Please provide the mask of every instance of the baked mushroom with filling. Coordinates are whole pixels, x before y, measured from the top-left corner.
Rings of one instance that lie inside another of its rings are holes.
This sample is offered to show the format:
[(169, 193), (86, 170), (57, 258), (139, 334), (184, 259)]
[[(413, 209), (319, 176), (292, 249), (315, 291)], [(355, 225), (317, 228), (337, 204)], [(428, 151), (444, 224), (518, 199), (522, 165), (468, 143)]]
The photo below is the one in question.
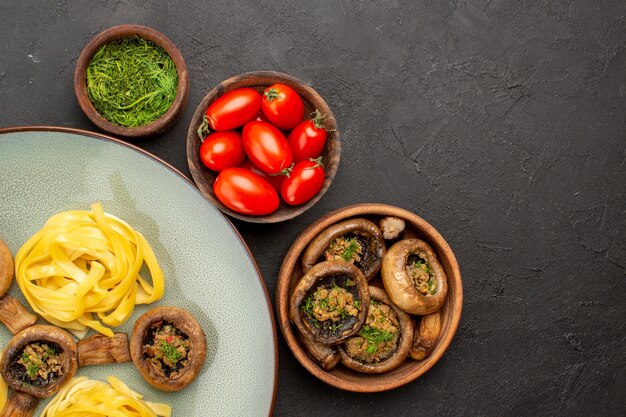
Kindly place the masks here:
[(380, 270), (382, 260), (385, 254), (385, 245), (381, 231), (373, 222), (363, 218), (354, 218), (334, 224), (324, 230), (310, 242), (302, 257), (302, 268), (305, 273), (311, 269), (314, 265), (322, 261), (339, 260), (354, 264), (363, 274), (368, 281)]
[(391, 300), (401, 309), (409, 314), (424, 315), (438, 311), (446, 299), (447, 291), (447, 278), (445, 272), (432, 248), (425, 241), (418, 239), (406, 239), (397, 242), (389, 248), (384, 258), (381, 273), (384, 286)]
[(183, 309), (171, 306), (154, 308), (143, 315), (137, 320), (132, 333), (130, 347), (131, 358), (144, 379), (155, 388), (167, 391), (179, 391), (193, 381), (202, 369), (207, 348), (205, 335), (200, 325), (190, 313)]
[(413, 324), (410, 316), (402, 311), (392, 303), (384, 290), (376, 287), (369, 287), (371, 298), (370, 306), (366, 321), (358, 334), (348, 339), (339, 349), (342, 364), (351, 369), (361, 372), (375, 374), (387, 372), (399, 366), (408, 356), (413, 337)]
[(64, 330), (50, 325), (36, 325), (27, 328), (15, 335), (8, 343), (0, 363), (0, 371), (7, 384), (14, 390), (29, 394), (37, 398), (45, 398), (57, 392), (65, 382), (72, 378), (78, 366), (77, 359), (77, 347), (71, 335)]
[(352, 264), (344, 261), (326, 261), (317, 264), (306, 273), (297, 284), (292, 293), (290, 301), (290, 318), (301, 333), (312, 338), (316, 342), (328, 345), (338, 344), (349, 337), (358, 332), (365, 320), (370, 300), (366, 279), (358, 268)]

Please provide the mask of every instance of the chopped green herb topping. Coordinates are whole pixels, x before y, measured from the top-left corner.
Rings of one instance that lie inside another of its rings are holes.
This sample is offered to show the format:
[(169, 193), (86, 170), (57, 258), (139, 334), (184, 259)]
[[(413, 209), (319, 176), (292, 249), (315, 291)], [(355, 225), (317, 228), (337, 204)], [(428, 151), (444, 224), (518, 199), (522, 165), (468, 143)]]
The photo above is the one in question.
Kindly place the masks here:
[(38, 371), (39, 371), (39, 366), (36, 364), (29, 364), (27, 368), (27, 372), (31, 379), (32, 379), (36, 376)]
[(346, 261), (350, 261), (359, 248), (359, 245), (355, 239), (350, 239), (346, 241), (349, 242), (349, 245), (342, 254), (341, 257)]
[(436, 290), (436, 282), (435, 280), (431, 278), (428, 282), (428, 290), (430, 294), (435, 294)]
[(167, 112), (175, 98), (178, 86), (178, 77), (176, 67), (171, 57), (159, 46), (153, 42), (140, 37), (134, 36), (114, 41), (102, 46), (93, 57), (86, 71), (87, 92), (90, 100), (98, 112), (110, 122), (120, 126), (131, 127), (144, 126), (154, 121)]
[(164, 340), (163, 339), (161, 346), (162, 351), (166, 358), (176, 366), (177, 363), (181, 356), (181, 354), (173, 345), (168, 343)]
[(376, 353), (379, 345), (384, 342), (389, 341), (393, 339), (393, 334), (390, 332), (382, 330), (372, 327), (368, 325), (364, 325), (359, 332), (359, 336), (363, 337), (368, 343), (368, 346), (366, 350), (368, 354), (372, 354)]

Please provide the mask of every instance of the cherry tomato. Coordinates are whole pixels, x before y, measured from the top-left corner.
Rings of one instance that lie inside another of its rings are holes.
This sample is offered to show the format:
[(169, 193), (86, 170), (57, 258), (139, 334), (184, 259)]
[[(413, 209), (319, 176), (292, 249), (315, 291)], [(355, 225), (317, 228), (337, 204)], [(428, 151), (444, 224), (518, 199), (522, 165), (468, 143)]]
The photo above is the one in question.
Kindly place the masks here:
[(297, 205), (302, 204), (314, 197), (321, 189), (324, 183), (325, 173), (321, 161), (321, 157), (320, 159), (303, 161), (296, 163), (291, 171), (290, 176), (283, 181), (281, 188), (281, 195), (284, 201), (290, 205)]
[(258, 169), (249, 159), (245, 159), (238, 167), (248, 170), (264, 179), (280, 194), (280, 189), (283, 181), (286, 177), (280, 174), (276, 175), (271, 175), (264, 172)]
[(325, 146), (327, 135), (323, 122), (323, 116), (317, 109), (312, 115), (312, 119), (304, 121), (299, 124), (292, 130), (287, 139), (292, 151), (294, 162), (299, 162), (308, 159), (314, 159), (320, 156)]
[(269, 121), (280, 129), (287, 130), (292, 129), (302, 121), (304, 116), (304, 104), (300, 96), (291, 88), (283, 84), (274, 84), (266, 89), (263, 94), (262, 107), (263, 112)]
[(213, 190), (217, 198), (225, 205), (232, 210), (247, 215), (263, 215), (270, 214), (278, 208), (279, 204), (279, 198), (277, 193), (268, 182), (259, 176), (245, 169), (237, 167), (230, 167), (221, 171), (216, 180), (213, 186)]
[(213, 102), (208, 108), (206, 112), (206, 120), (210, 129), (219, 131), (224, 130), (231, 130), (242, 126), (247, 122), (253, 120), (259, 113), (261, 106), (261, 96), (256, 90), (249, 88), (239, 88), (226, 93)]
[(208, 135), (202, 143), (200, 147), (200, 158), (204, 165), (210, 169), (216, 171), (220, 171), (226, 168), (239, 165), (245, 158), (245, 153), (242, 138), (240, 133), (236, 131), (217, 131)]
[(254, 165), (265, 173), (272, 174), (277, 174), (289, 167), (292, 163), (292, 154), (290, 148), (286, 139), (282, 132), (274, 126), (268, 123), (259, 121), (251, 121), (244, 126), (242, 135), (244, 148), (246, 153)]

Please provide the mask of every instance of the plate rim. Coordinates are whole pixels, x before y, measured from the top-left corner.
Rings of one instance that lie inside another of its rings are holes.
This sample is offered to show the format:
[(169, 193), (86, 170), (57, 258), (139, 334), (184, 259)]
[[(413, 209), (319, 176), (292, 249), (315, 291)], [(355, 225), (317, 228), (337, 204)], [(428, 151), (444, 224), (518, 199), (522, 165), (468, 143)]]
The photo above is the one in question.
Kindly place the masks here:
[[(8, 133), (31, 132), (54, 132), (74, 134), (80, 136), (85, 136), (93, 139), (102, 140), (114, 143), (130, 149), (146, 156), (160, 164), (192, 186), (193, 191), (198, 193), (207, 204), (212, 205), (210, 201), (203, 195), (194, 182), (190, 179), (177, 168), (163, 159), (140, 147), (109, 135), (84, 129), (63, 126), (43, 125), (39, 125), (27, 126), (0, 127), (0, 136)], [(265, 296), (266, 306), (271, 320), (272, 334), (274, 353), (274, 373), (272, 395), (268, 416), (272, 416), (276, 400), (278, 381), (278, 344), (276, 320), (274, 311), (265, 280), (257, 262), (248, 245), (243, 238), (230, 219), (214, 206), (217, 213), (222, 216), (228, 225), (242, 244), (255, 270)]]

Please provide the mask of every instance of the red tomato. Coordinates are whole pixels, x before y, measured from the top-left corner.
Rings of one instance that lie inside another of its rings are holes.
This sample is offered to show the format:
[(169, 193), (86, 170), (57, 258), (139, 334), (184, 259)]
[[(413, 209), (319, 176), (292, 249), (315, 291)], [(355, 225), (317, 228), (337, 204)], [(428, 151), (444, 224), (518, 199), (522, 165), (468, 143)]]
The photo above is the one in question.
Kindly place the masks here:
[(285, 137), (279, 129), (269, 123), (258, 121), (251, 121), (244, 126), (242, 135), (244, 148), (246, 153), (254, 165), (265, 173), (272, 174), (277, 174), (289, 167), (292, 163), (292, 153)]
[(280, 129), (287, 130), (294, 128), (299, 123), (303, 120), (304, 114), (304, 104), (300, 96), (291, 88), (283, 84), (274, 84), (266, 89), (263, 94), (262, 107), (263, 112), (269, 121)]
[(220, 171), (226, 168), (239, 165), (245, 158), (245, 154), (241, 134), (236, 131), (216, 131), (207, 136), (200, 147), (200, 158), (204, 165), (210, 169), (216, 171)]
[(289, 177), (284, 180), (281, 187), (281, 195), (284, 201), (290, 205), (299, 205), (313, 198), (321, 189), (324, 183), (325, 173), (321, 161), (321, 157), (320, 159), (303, 161), (296, 163), (291, 172)]
[(253, 120), (259, 112), (261, 107), (261, 96), (256, 90), (249, 88), (239, 88), (226, 93), (213, 102), (208, 108), (206, 112), (206, 117), (209, 128), (213, 130), (231, 130), (242, 126), (247, 122)]
[(248, 170), (264, 179), (280, 194), (280, 189), (285, 176), (280, 174), (276, 175), (271, 175), (264, 172), (258, 169), (249, 159), (245, 159), (238, 167)]
[(308, 159), (314, 159), (320, 156), (325, 146), (327, 135), (323, 122), (323, 116), (317, 109), (312, 115), (312, 119), (304, 121), (299, 124), (292, 130), (287, 139), (292, 151), (294, 163)]
[(279, 198), (277, 193), (268, 182), (257, 175), (245, 169), (237, 167), (227, 168), (220, 172), (213, 186), (213, 190), (217, 198), (226, 206), (236, 212), (248, 215), (265, 215), (273, 212), (279, 207)]

